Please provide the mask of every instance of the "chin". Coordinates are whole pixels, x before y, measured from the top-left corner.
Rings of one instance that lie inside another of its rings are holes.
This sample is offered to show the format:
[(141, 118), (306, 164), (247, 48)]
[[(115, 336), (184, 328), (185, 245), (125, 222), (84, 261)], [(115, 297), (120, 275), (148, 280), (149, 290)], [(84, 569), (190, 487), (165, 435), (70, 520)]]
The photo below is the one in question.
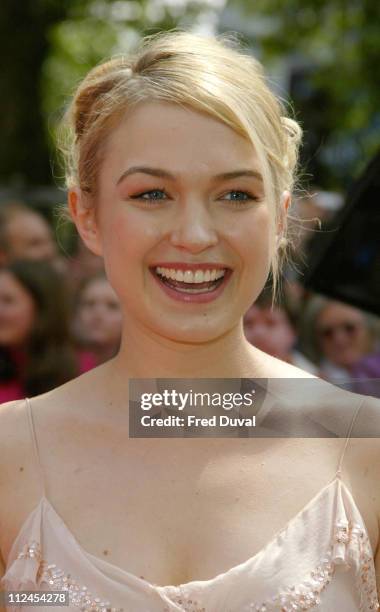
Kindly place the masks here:
[(189, 326), (189, 325), (182, 326), (179, 324), (163, 328), (162, 325), (160, 328), (156, 327), (156, 334), (175, 342), (190, 344), (205, 344), (216, 340), (227, 333), (228, 329), (226, 326), (218, 325), (211, 325), (205, 320), (202, 324)]

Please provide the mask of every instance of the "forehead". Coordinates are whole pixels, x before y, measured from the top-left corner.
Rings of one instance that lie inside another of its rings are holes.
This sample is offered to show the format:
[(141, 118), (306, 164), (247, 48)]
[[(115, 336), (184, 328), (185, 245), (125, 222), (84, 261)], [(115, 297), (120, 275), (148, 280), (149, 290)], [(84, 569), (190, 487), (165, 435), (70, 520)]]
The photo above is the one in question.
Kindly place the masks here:
[(83, 288), (82, 295), (87, 297), (90, 293), (91, 296), (101, 295), (102, 297), (105, 293), (113, 296), (116, 295), (112, 287), (106, 278), (97, 278), (88, 282), (88, 284)]
[(355, 320), (359, 322), (364, 321), (363, 314), (357, 309), (348, 305), (343, 304), (336, 302), (332, 302), (324, 307), (320, 312), (319, 319), (321, 321), (339, 321), (343, 319)]
[(8, 223), (7, 228), (8, 233), (10, 237), (19, 236), (27, 236), (39, 234), (45, 235), (50, 233), (50, 229), (45, 219), (36, 214), (27, 212), (29, 213), (21, 213), (13, 217)]
[(3, 289), (10, 290), (17, 293), (28, 294), (27, 290), (23, 286), (12, 272), (8, 270), (2, 270), (0, 273), (0, 288)]
[(199, 178), (212, 172), (233, 170), (242, 167), (260, 170), (256, 150), (250, 141), (216, 118), (178, 104), (159, 101), (140, 102), (135, 108), (128, 111), (121, 122), (108, 138), (103, 157), (103, 166), (105, 173), (115, 171), (123, 170), (126, 163), (154, 165), (169, 169), (185, 177), (195, 174)]

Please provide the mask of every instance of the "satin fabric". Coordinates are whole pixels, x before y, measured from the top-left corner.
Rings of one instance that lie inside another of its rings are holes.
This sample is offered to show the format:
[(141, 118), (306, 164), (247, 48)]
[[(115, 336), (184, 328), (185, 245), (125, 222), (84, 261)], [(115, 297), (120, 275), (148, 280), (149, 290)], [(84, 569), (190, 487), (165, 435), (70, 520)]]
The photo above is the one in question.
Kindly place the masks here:
[[(378, 604), (375, 592), (373, 557), (363, 519), (347, 486), (337, 476), (329, 483), (261, 550), (246, 561), (209, 580), (197, 580), (181, 585), (156, 586), (88, 553), (79, 544), (47, 498), (43, 496), (37, 506), (27, 518), (14, 542), (7, 561), (6, 573), (0, 583), (3, 589), (12, 590), (38, 589), (42, 591), (57, 590), (56, 586), (49, 584), (40, 569), (54, 563), (54, 570), (64, 576), (69, 575), (81, 587), (86, 587), (92, 599), (99, 598), (98, 604), (109, 602), (108, 608), (122, 609), (126, 612), (188, 612), (240, 612), (256, 610), (295, 610), (314, 609), (326, 612), (335, 612), (340, 609), (346, 612), (368, 611), (377, 609)], [(25, 553), (32, 542), (40, 549), (42, 555), (33, 557)], [(7, 606), (8, 611), (25, 610), (25, 607)], [(79, 605), (71, 602), (67, 610), (78, 610)], [(58, 610), (51, 606), (42, 606), (36, 609)], [(88, 602), (87, 610), (93, 609)]]

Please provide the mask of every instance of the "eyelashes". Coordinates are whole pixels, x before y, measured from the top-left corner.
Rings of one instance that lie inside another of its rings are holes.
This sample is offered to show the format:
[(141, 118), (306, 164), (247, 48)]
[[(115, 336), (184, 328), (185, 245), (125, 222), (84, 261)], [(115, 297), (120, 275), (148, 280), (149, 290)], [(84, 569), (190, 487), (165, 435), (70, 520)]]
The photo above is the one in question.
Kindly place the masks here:
[(236, 190), (232, 190), (225, 195), (227, 195), (232, 194), (230, 193), (241, 194), (247, 196), (246, 199), (240, 200), (232, 200), (234, 199), (229, 200), (232, 204), (239, 205), (244, 204), (244, 202), (257, 201), (259, 201), (259, 198), (249, 192), (245, 191)]
[(148, 191), (142, 192), (133, 196), (131, 196), (131, 199), (136, 200), (142, 200), (147, 202), (154, 201), (161, 201), (157, 198), (150, 197), (148, 198), (143, 197), (144, 195), (156, 193), (163, 193), (167, 195), (165, 191), (162, 189), (153, 189)]
[[(130, 197), (130, 199), (142, 201), (147, 203), (156, 202), (161, 202), (163, 198), (152, 197), (151, 194), (157, 194), (161, 193), (167, 196), (167, 194), (164, 189), (152, 189), (135, 195)], [(259, 201), (260, 198), (247, 191), (237, 190), (231, 190), (224, 195), (236, 194), (240, 194), (246, 197), (242, 200), (233, 200), (235, 199), (227, 200), (234, 206), (239, 207), (244, 206), (246, 202)], [(147, 195), (150, 195), (150, 197), (142, 197)]]

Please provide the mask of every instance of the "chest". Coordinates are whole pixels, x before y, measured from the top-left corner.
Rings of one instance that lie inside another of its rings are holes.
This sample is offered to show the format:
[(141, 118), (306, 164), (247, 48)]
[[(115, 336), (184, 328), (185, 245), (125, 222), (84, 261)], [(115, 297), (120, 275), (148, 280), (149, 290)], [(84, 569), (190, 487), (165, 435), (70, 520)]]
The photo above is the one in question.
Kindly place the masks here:
[[(74, 442), (70, 453), (69, 443), (64, 449), (58, 445), (51, 457), (46, 475), (49, 500), (84, 550), (128, 572), (159, 585), (183, 583), (192, 580), (208, 580), (254, 556), (327, 484), (335, 472), (339, 441), (325, 440), (243, 440), (155, 440), (144, 446), (137, 440), (127, 449), (116, 440), (106, 448), (95, 445), (90, 449), (83, 437), (82, 452), (78, 453)], [(364, 508), (365, 519), (371, 524), (372, 517), (370, 508)]]

